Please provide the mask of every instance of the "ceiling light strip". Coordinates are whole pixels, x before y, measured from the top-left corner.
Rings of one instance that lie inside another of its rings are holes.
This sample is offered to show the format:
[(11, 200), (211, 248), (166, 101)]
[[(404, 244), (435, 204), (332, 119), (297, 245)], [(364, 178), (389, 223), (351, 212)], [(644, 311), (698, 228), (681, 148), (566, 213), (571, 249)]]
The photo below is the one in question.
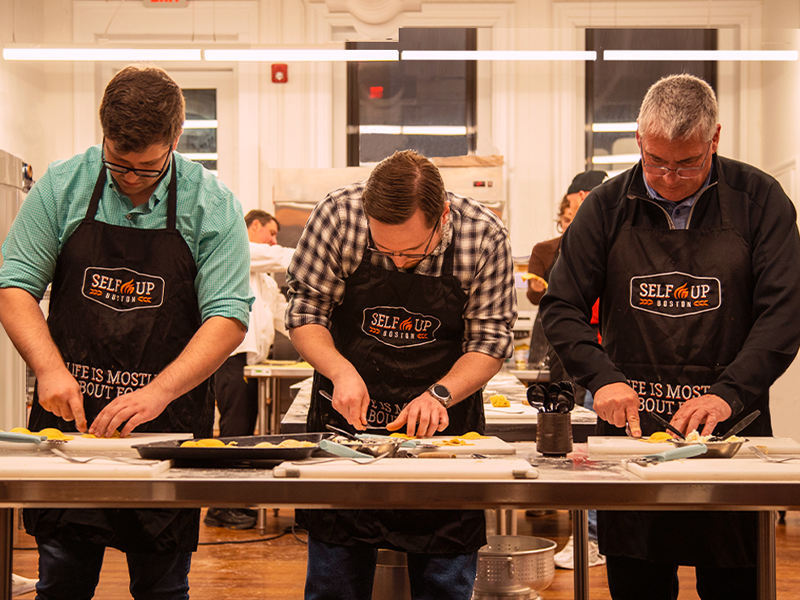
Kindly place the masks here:
[(395, 50), (353, 50), (331, 49), (207, 49), (202, 52), (206, 61), (259, 62), (334, 62), (395, 61), (399, 60), (399, 52)]
[(218, 128), (218, 121), (209, 119), (210, 120), (185, 120), (183, 126), (184, 129), (214, 129)]
[(592, 132), (599, 133), (609, 132), (613, 133), (622, 132), (633, 132), (637, 131), (637, 122), (627, 122), (623, 123), (592, 123)]
[(435, 60), (458, 61), (477, 60), (488, 61), (597, 61), (597, 52), (593, 51), (479, 51), (465, 50), (463, 51), (402, 51), (401, 60)]
[(8, 60), (41, 61), (125, 61), (129, 62), (148, 61), (198, 61), (202, 60), (200, 49), (157, 49), (113, 48), (43, 48), (3, 48), (3, 59)]
[(617, 155), (598, 155), (592, 157), (592, 164), (611, 164), (634, 163), (638, 162), (640, 159), (640, 154), (621, 154)]
[(798, 51), (760, 51), (738, 50), (604, 50), (603, 55), (603, 60), (612, 61), (798, 61)]

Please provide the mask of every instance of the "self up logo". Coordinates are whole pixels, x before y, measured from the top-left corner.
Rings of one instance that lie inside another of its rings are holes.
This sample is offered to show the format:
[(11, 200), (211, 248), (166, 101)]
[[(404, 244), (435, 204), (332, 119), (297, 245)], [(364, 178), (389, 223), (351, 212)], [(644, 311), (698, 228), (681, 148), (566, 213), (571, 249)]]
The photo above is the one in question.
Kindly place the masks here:
[(126, 311), (143, 308), (152, 308), (160, 306), (163, 302), (165, 282), (161, 277), (140, 273), (127, 268), (117, 268), (113, 269), (90, 267), (85, 270), (82, 293), (87, 298), (97, 302), (117, 311)]
[(367, 334), (390, 346), (401, 348), (426, 344), (435, 340), (435, 333), (441, 325), (441, 321), (434, 317), (417, 313), (412, 313), (401, 307), (382, 306), (365, 309), (362, 330)]
[(715, 277), (697, 277), (681, 272), (672, 272), (631, 278), (630, 303), (633, 308), (669, 317), (682, 317), (718, 309), (721, 304), (721, 282)]

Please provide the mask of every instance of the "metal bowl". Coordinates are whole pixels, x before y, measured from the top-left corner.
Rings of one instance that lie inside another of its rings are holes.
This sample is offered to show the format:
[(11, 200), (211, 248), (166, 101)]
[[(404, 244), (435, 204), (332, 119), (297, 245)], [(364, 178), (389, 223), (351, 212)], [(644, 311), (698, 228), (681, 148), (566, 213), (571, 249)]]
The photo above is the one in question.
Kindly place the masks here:
[(528, 590), (540, 591), (545, 589), (553, 582), (555, 574), (554, 556), (556, 545), (554, 541), (540, 537), (495, 535), (487, 538), (488, 544), (478, 550), (478, 571), (474, 588), (477, 598), (481, 594), (507, 594), (524, 592)]
[[(703, 442), (707, 447), (706, 453), (700, 455), (692, 458), (731, 458), (737, 454), (747, 439), (743, 439), (735, 442), (719, 441), (721, 442)], [(672, 438), (671, 442), (678, 448), (694, 445), (701, 442), (687, 442)]]

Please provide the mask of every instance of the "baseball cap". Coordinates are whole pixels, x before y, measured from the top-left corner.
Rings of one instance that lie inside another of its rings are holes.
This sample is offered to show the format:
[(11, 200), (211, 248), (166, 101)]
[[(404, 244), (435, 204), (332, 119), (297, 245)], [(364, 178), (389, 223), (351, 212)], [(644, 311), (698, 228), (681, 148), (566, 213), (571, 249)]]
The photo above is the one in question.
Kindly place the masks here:
[(583, 191), (590, 191), (595, 187), (601, 184), (607, 176), (607, 172), (591, 170), (581, 173), (575, 176), (570, 185), (567, 191), (567, 195)]

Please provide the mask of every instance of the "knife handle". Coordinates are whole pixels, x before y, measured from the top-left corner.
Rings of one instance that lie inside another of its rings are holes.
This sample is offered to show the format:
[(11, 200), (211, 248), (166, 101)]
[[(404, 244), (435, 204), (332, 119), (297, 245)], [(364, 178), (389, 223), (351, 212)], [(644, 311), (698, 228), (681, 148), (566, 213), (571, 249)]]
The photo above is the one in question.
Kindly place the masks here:
[(674, 460), (684, 458), (690, 458), (704, 454), (707, 450), (707, 446), (704, 444), (692, 444), (683, 447), (672, 449), (661, 453), (650, 455), (643, 458), (648, 459), (654, 459), (660, 462)]
[(43, 436), (32, 434), (28, 434), (12, 432), (0, 432), (0, 441), (24, 443), (34, 443), (38, 444), (48, 439), (47, 436)]
[(374, 458), (373, 456), (359, 452), (348, 447), (347, 446), (323, 439), (319, 443), (319, 447), (320, 449), (340, 457), (353, 458), (366, 458), (370, 459)]

